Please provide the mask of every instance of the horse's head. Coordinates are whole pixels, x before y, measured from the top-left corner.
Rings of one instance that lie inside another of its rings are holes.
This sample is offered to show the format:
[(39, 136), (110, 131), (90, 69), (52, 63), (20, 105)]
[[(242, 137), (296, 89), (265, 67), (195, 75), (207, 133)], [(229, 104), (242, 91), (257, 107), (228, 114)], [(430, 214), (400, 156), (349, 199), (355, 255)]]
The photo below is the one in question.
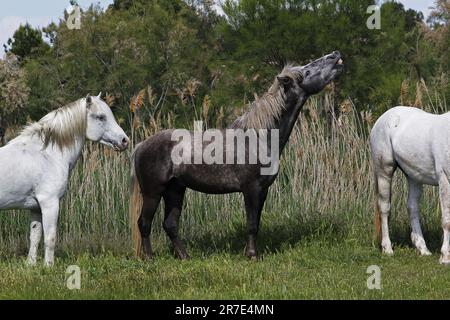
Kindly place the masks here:
[(89, 95), (86, 98), (87, 120), (87, 126), (86, 135), (87, 139), (101, 143), (110, 147), (117, 151), (124, 151), (127, 147), (129, 143), (129, 139), (121, 127), (117, 123), (111, 110), (107, 104), (101, 99), (99, 94), (96, 98)]
[(292, 95), (298, 96), (303, 92), (309, 95), (315, 94), (321, 91), (343, 71), (344, 66), (341, 58), (341, 54), (337, 51), (334, 52), (312, 62), (304, 66), (299, 66), (287, 67), (278, 78), (279, 83), (284, 87), (287, 96)]

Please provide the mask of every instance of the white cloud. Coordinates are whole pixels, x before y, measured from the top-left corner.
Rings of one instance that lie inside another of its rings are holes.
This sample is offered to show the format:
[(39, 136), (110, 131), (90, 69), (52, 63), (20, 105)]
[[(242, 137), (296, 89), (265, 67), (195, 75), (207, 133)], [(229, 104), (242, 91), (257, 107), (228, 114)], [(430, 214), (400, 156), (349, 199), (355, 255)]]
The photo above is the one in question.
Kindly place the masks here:
[(47, 26), (52, 20), (52, 18), (47, 16), (42, 16), (32, 17), (28, 18), (19, 16), (7, 16), (0, 19), (0, 50), (3, 51), (3, 44), (7, 44), (6, 43), (10, 37), (11, 38), (20, 25), (26, 24), (27, 22), (35, 28), (39, 27), (41, 28)]

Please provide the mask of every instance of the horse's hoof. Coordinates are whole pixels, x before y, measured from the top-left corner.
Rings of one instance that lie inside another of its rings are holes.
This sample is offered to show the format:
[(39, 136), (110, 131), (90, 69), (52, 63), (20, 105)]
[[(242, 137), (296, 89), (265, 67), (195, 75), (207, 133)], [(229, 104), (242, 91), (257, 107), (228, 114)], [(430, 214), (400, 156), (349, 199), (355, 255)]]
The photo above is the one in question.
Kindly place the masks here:
[(248, 243), (245, 247), (244, 251), (244, 255), (248, 257), (249, 258), (256, 257), (257, 255), (256, 249), (254, 245), (250, 245)]
[(424, 249), (419, 249), (420, 255), (423, 256), (430, 256), (433, 254), (426, 248)]
[(393, 251), (391, 242), (388, 240), (383, 240), (381, 244), (382, 252), (385, 254), (390, 256), (393, 255)]
[(180, 260), (184, 261), (185, 260), (189, 260), (190, 258), (190, 257), (187, 252), (185, 248), (184, 247), (182, 248), (174, 248), (173, 255)]
[(186, 253), (187, 254), (182, 254), (178, 255), (178, 258), (183, 261), (185, 261), (190, 260), (190, 256)]
[(245, 256), (249, 257), (247, 258), (252, 258), (257, 256), (257, 255), (256, 251), (247, 251), (246, 253), (245, 251)]
[(439, 258), (439, 263), (443, 265), (450, 266), (450, 255), (441, 255), (440, 260)]
[(36, 259), (33, 259), (27, 258), (26, 262), (25, 262), (27, 266), (35, 266), (36, 264)]
[(256, 250), (246, 250), (245, 252), (245, 256), (252, 260), (257, 260), (257, 255)]
[(149, 261), (153, 259), (153, 254), (142, 253), (137, 257), (144, 261)]

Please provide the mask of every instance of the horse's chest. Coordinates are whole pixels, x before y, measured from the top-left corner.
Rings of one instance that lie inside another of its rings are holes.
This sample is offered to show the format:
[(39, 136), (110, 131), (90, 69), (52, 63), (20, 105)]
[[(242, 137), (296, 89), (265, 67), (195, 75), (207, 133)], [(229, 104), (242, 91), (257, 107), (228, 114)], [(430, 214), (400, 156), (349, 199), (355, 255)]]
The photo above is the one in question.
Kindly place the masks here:
[(61, 198), (64, 194), (67, 188), (67, 175), (62, 170), (58, 170), (53, 166), (42, 167), (37, 159), (34, 163), (26, 162), (31, 165), (25, 166), (23, 162), (19, 162), (11, 163), (7, 166), (0, 168), (0, 175), (2, 178), (0, 181), (0, 209), (35, 209), (39, 208), (38, 197), (54, 197)]

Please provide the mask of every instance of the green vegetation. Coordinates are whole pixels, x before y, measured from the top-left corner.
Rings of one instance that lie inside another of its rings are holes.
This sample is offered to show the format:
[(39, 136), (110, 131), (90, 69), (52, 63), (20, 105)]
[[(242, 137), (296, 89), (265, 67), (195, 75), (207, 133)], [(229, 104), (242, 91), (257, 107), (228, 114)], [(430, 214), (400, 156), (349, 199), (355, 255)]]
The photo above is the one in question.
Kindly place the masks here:
[[(207, 255), (196, 250), (192, 252), (194, 257), (189, 261), (180, 263), (164, 248), (152, 262), (137, 261), (107, 252), (94, 256), (88, 254), (74, 255), (66, 255), (60, 258), (53, 269), (46, 269), (40, 266), (31, 268), (24, 265), (24, 259), (19, 260), (15, 259), (0, 263), (0, 299), (196, 299), (441, 299), (450, 297), (448, 268), (437, 264), (438, 254), (428, 257), (420, 257), (410, 248), (398, 248), (395, 257), (382, 257), (377, 249), (359, 243), (355, 240), (334, 242), (305, 241), (292, 245), (286, 245), (278, 250), (266, 253), (263, 260), (258, 262), (250, 261), (243, 257), (241, 252), (231, 252), (221, 251)], [(73, 263), (81, 267), (81, 290), (69, 290), (66, 286), (66, 268)], [(366, 284), (369, 274), (366, 273), (367, 267), (374, 264), (379, 265), (381, 269), (382, 290), (368, 290)]]
[[(227, 18), (217, 15), (208, 0), (171, 1), (117, 0), (105, 12), (94, 6), (83, 13), (81, 30), (69, 30), (64, 23), (50, 25), (43, 30), (51, 45), (37, 41), (29, 26), (19, 29), (7, 49), (10, 57), (0, 61), (1, 127), (9, 127), (9, 138), (17, 133), (11, 127), (24, 124), (27, 117), (36, 120), (48, 111), (91, 93), (104, 92), (119, 122), (136, 143), (163, 128), (192, 126), (194, 120), (204, 120), (209, 127), (223, 127), (243, 111), (243, 107), (257, 93), (264, 92), (276, 73), (286, 61), (306, 62), (338, 48), (343, 54), (348, 69), (338, 83), (307, 103), (282, 158), (280, 175), (270, 190), (262, 218), (262, 227), (258, 244), (263, 259), (256, 263), (243, 258), (246, 229), (241, 195), (210, 196), (188, 191), (181, 223), (181, 233), (193, 260), (181, 263), (173, 258), (162, 225), (162, 212), (156, 215), (152, 236), (157, 258), (149, 262), (136, 260), (132, 255), (128, 215), (129, 189), (129, 151), (121, 154), (91, 143), (87, 145), (74, 171), (61, 208), (55, 268), (26, 267), (24, 263), (28, 245), (28, 214), (19, 210), (0, 213), (0, 298), (337, 298), (403, 298), (434, 299), (450, 297), (448, 270), (437, 263), (441, 241), (440, 214), (437, 191), (430, 187), (425, 188), (421, 219), (425, 237), (434, 256), (419, 258), (410, 245), (405, 182), (400, 172), (396, 174), (391, 222), (391, 235), (394, 245), (395, 257), (384, 257), (372, 242), (373, 220), (373, 184), (367, 133), (379, 114), (395, 104), (415, 105), (432, 112), (448, 111), (450, 88), (448, 80), (449, 46), (449, 8), (445, 1), (436, 1), (437, 8), (426, 25), (421, 15), (392, 1), (382, 5), (382, 30), (366, 29), (366, 8), (372, 1), (341, 0), (327, 1), (253, 0), (225, 1), (223, 8)], [(82, 289), (76, 292), (65, 289), (65, 268), (74, 263), (82, 268)], [(382, 291), (366, 290), (367, 267), (374, 263), (382, 268)], [(9, 110), (4, 101), (17, 101)]]
[[(30, 92), (26, 112), (16, 120), (22, 124), (28, 115), (35, 120), (49, 111), (86, 95), (107, 92), (114, 103), (115, 113), (125, 124), (131, 120), (129, 102), (144, 89), (151, 88), (155, 104), (147, 105), (140, 117), (147, 123), (159, 117), (166, 119), (169, 115), (175, 126), (191, 126), (193, 118), (202, 118), (201, 106), (206, 99), (209, 103), (209, 115), (204, 119), (210, 126), (223, 125), (235, 117), (244, 105), (253, 99), (254, 94), (263, 92), (283, 65), (290, 61), (303, 63), (338, 49), (343, 55), (347, 70), (338, 83), (333, 108), (338, 114), (340, 104), (349, 97), (359, 111), (371, 110), (376, 116), (392, 106), (403, 102), (423, 107), (423, 102), (416, 98), (416, 89), (424, 82), (428, 88), (449, 100), (450, 88), (448, 79), (450, 30), (448, 1), (438, 0), (427, 24), (423, 20), (423, 15), (413, 10), (407, 10), (399, 3), (388, 1), (381, 6), (381, 30), (369, 30), (366, 26), (368, 6), (373, 4), (374, 0), (227, 0), (222, 5), (223, 16), (216, 13), (213, 0), (116, 0), (105, 11), (94, 5), (83, 12), (80, 30), (69, 30), (64, 21), (47, 26), (42, 31), (51, 46), (38, 40), (37, 31), (26, 25), (18, 29), (6, 49), (10, 54), (18, 55), (27, 76)], [(407, 94), (408, 100), (400, 100), (401, 93)]]
[[(433, 257), (420, 257), (412, 247), (409, 238), (410, 227), (405, 205), (406, 199), (405, 179), (398, 173), (395, 180), (391, 232), (395, 253), (394, 257), (385, 257), (373, 243), (373, 191), (371, 166), (367, 139), (359, 135), (359, 128), (372, 124), (370, 116), (360, 117), (352, 107), (332, 125), (331, 135), (327, 136), (325, 121), (319, 117), (319, 99), (312, 99), (306, 106), (283, 157), (280, 175), (270, 191), (263, 214), (258, 246), (262, 256), (261, 262), (248, 261), (243, 254), (246, 233), (242, 199), (240, 195), (213, 196), (188, 191), (181, 223), (181, 233), (193, 260), (181, 263), (174, 258), (162, 227), (162, 211), (157, 214), (152, 235), (156, 256), (152, 261), (140, 261), (133, 258), (128, 219), (128, 199), (129, 171), (127, 154), (118, 154), (97, 145), (88, 145), (71, 179), (69, 190), (62, 205), (55, 268), (50, 270), (43, 269), (39, 260), (38, 267), (30, 268), (24, 265), (28, 244), (28, 215), (24, 212), (3, 212), (0, 217), (0, 298), (249, 298), (375, 298), (436, 298), (449, 297), (447, 269), (438, 264), (442, 235), (437, 190), (426, 187), (422, 207), (422, 222), (424, 233)], [(79, 265), (83, 273), (82, 290), (75, 293), (65, 288), (65, 269), (72, 264)], [(366, 290), (367, 267), (374, 264), (382, 268), (382, 291)], [(139, 126), (133, 134), (138, 135), (145, 129)]]

